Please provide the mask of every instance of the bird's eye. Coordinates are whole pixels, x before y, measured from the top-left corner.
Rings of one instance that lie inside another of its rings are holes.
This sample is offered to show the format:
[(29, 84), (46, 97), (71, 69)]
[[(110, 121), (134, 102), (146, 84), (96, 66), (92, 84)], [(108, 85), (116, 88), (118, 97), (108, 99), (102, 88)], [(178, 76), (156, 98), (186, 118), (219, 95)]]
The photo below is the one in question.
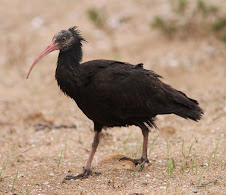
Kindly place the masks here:
[(66, 41), (66, 37), (63, 37), (62, 40), (63, 42)]

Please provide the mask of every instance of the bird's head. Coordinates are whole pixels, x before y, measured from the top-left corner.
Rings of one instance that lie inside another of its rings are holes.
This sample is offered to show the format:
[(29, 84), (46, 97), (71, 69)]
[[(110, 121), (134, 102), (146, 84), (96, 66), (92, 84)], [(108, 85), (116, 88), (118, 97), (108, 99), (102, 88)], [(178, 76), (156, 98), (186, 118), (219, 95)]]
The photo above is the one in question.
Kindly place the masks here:
[(39, 61), (45, 56), (50, 53), (56, 50), (60, 50), (61, 52), (65, 52), (70, 50), (74, 45), (78, 45), (81, 46), (82, 42), (86, 40), (81, 36), (81, 35), (79, 31), (78, 31), (76, 27), (72, 27), (67, 30), (62, 30), (55, 35), (52, 40), (52, 41), (44, 50), (35, 60), (31, 66), (28, 73), (27, 74), (26, 78), (28, 79), (30, 73), (35, 65)]
[(76, 44), (80, 44), (85, 40), (81, 35), (79, 31), (78, 31), (76, 27), (72, 27), (67, 30), (62, 30), (55, 35), (52, 40), (52, 41), (57, 49), (63, 52), (63, 51), (67, 51), (71, 49), (72, 45)]

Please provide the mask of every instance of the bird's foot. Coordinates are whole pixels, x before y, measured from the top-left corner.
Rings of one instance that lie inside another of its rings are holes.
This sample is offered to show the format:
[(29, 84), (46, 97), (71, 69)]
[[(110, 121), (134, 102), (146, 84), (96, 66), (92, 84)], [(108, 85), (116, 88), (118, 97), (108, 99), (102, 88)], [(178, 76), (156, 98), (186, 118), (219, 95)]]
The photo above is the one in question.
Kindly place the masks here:
[(102, 174), (99, 172), (94, 172), (90, 169), (85, 169), (84, 167), (83, 173), (79, 174), (75, 176), (73, 176), (69, 175), (64, 178), (64, 180), (68, 180), (83, 179), (88, 178), (88, 176), (93, 174), (98, 175)]
[(139, 166), (137, 168), (138, 172), (142, 172), (143, 168), (144, 170), (145, 163), (146, 163), (150, 164), (148, 159), (146, 157), (146, 159), (142, 157), (138, 159), (132, 159), (127, 157), (123, 157), (119, 159), (119, 161), (123, 160), (127, 160), (131, 161), (136, 165), (134, 166)]

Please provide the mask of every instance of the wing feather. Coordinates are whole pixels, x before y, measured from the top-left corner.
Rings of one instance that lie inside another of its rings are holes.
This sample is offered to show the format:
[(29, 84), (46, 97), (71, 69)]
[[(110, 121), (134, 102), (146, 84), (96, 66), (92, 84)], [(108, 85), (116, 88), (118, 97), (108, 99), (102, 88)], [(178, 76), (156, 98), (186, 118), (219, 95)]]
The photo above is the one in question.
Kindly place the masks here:
[(124, 64), (119, 64), (115, 63), (115, 65), (109, 66), (96, 74), (93, 79), (93, 82), (98, 93), (101, 97), (102, 101), (112, 107), (113, 107), (116, 114), (124, 118), (133, 117), (148, 117), (155, 116), (160, 108), (165, 106), (167, 102), (165, 93), (162, 85), (163, 83), (157, 78), (161, 77), (151, 71), (144, 70), (140, 65), (136, 66), (132, 66)]

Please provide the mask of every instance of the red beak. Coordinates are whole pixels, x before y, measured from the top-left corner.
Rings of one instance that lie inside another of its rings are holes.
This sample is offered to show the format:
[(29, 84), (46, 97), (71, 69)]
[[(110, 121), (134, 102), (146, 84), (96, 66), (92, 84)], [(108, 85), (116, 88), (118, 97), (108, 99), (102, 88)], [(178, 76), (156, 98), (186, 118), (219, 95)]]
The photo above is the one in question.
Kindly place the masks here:
[(43, 58), (43, 57), (52, 52), (58, 49), (58, 45), (59, 44), (55, 43), (55, 41), (52, 41), (46, 48), (35, 60), (31, 66), (27, 74), (26, 79), (28, 79), (28, 78), (30, 74), (30, 73), (37, 62)]

